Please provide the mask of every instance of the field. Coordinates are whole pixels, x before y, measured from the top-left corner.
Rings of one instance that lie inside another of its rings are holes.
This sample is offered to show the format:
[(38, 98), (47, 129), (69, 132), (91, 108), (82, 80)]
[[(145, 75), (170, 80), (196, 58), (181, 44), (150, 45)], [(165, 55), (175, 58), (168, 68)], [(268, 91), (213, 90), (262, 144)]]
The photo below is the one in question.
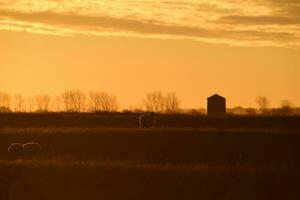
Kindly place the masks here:
[[(56, 114), (0, 114), (0, 199), (126, 199), (130, 200), (155, 199), (180, 199), (184, 200), (199, 199), (299, 199), (300, 193), (300, 144), (300, 117), (236, 117), (232, 116), (217, 119), (188, 115), (160, 115), (157, 119), (157, 129), (142, 129), (138, 128), (137, 114), (66, 114), (58, 113)], [(25, 143), (30, 141), (38, 141), (43, 147), (42, 157), (32, 160), (26, 159), (10, 160), (7, 155), (7, 148), (10, 143), (15, 142)]]

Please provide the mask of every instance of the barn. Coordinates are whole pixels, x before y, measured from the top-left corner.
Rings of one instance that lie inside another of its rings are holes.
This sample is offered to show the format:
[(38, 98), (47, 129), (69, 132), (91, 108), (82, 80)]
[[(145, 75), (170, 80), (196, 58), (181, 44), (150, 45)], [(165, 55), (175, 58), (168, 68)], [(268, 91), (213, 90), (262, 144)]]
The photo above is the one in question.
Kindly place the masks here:
[(209, 116), (218, 117), (225, 116), (226, 114), (226, 98), (223, 97), (217, 94), (214, 95), (207, 98), (207, 115)]

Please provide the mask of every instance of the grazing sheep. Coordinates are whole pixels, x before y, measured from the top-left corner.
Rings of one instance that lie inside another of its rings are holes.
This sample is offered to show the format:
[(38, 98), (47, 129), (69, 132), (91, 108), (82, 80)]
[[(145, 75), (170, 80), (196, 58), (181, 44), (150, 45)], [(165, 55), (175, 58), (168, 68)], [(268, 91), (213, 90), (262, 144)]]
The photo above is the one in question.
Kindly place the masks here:
[(155, 126), (156, 120), (154, 114), (155, 113), (146, 113), (142, 114), (139, 118), (140, 127), (143, 128), (154, 128)]
[(23, 155), (23, 145), (20, 143), (13, 143), (9, 145), (8, 150), (8, 154), (9, 158), (13, 159), (17, 159), (22, 157)]
[(35, 158), (41, 155), (41, 152), (42, 148), (40, 144), (35, 142), (30, 142), (23, 144), (23, 153), (26, 158)]

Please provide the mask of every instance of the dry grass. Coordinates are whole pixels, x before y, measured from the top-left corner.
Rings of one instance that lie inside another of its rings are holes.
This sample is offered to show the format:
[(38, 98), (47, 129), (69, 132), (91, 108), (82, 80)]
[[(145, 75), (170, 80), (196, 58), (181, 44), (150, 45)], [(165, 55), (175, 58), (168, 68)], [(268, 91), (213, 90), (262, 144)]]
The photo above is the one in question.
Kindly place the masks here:
[[(113, 126), (109, 127), (97, 126), (94, 118), (94, 126), (72, 126), (73, 119), (71, 115), (72, 120), (68, 126), (43, 126), (39, 123), (33, 122), (36, 126), (0, 128), (0, 200), (38, 199), (49, 200), (55, 199), (90, 200), (96, 199), (115, 200), (125, 199), (132, 200), (197, 200), (201, 199), (214, 200), (248, 200), (257, 200), (298, 199), (300, 195), (300, 156), (300, 133), (298, 128), (286, 128), (289, 122), (279, 128), (264, 126), (255, 127), (251, 121), (251, 128), (244, 126), (215, 127), (207, 126), (202, 127), (196, 126), (162, 127), (155, 129), (142, 130), (132, 126), (123, 127)], [(27, 159), (9, 160), (6, 154), (8, 145), (13, 142), (19, 142), (24, 143), (30, 141), (38, 141), (43, 147), (43, 154), (40, 158), (31, 160)], [(113, 123), (117, 123), (118, 116), (110, 116), (115, 118)], [(299, 118), (292, 118), (292, 123)], [(168, 120), (164, 119), (166, 123), (172, 123)], [(107, 118), (106, 123), (112, 123)], [(44, 123), (49, 116), (47, 114)], [(100, 119), (106, 118), (101, 115)]]
[(0, 186), (2, 199), (28, 199), (32, 200), (39, 199), (105, 199), (107, 200), (126, 199), (136, 200), (147, 199), (218, 199), (296, 199), (299, 194), (298, 190), (299, 186), (298, 180), (300, 177), (299, 171), (295, 169), (292, 170), (285, 167), (274, 167), (270, 168), (257, 166), (241, 165), (218, 165), (200, 164), (184, 165), (137, 163), (130, 161), (125, 162), (109, 161), (69, 161), (53, 159), (51, 160), (27, 160), (5, 161), (0, 161), (0, 170), (1, 182)]

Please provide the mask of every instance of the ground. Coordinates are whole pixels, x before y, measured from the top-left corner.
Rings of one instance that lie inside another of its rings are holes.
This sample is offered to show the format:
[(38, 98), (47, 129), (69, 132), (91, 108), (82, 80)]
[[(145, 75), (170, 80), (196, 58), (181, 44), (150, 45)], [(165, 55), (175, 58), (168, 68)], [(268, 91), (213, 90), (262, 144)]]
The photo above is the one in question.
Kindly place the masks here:
[[(85, 119), (87, 116), (65, 116), (65, 126), (52, 116), (39, 116), (40, 120), (31, 121), (27, 126), (23, 126), (24, 121), (30, 121), (32, 116), (21, 116), (11, 115), (10, 126), (4, 126), (3, 119), (0, 128), (0, 199), (113, 199), (139, 199), (181, 199), (185, 200), (196, 199), (298, 199), (300, 193), (299, 189), (300, 167), (300, 133), (298, 127), (299, 118), (245, 118), (209, 119), (203, 117), (177, 116), (160, 116), (158, 120), (159, 127), (152, 129), (142, 129), (135, 126), (135, 121), (138, 117), (134, 115), (126, 116), (96, 116), (97, 120), (90, 116), (91, 120)], [(38, 141), (43, 147), (42, 157), (34, 159), (22, 159), (12, 160), (8, 158), (6, 149), (11, 142), (23, 142)], [(172, 124), (174, 120), (181, 123)], [(82, 124), (79, 119), (84, 119)], [(125, 119), (129, 121), (122, 122)]]

